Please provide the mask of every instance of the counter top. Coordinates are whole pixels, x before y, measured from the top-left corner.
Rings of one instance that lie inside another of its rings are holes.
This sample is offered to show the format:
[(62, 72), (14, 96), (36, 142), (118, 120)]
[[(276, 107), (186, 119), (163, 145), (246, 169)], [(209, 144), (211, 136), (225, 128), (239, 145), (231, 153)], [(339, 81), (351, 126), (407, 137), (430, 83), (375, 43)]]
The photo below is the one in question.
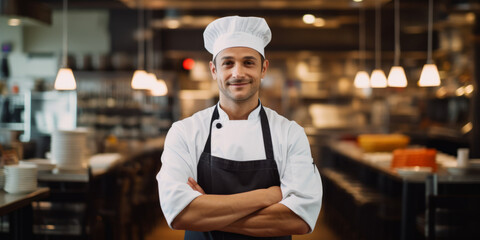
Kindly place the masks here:
[(44, 198), (48, 196), (50, 191), (49, 188), (39, 188), (33, 192), (22, 194), (11, 194), (4, 191), (0, 189), (0, 216), (7, 214), (28, 205), (32, 202)]
[[(402, 175), (390, 167), (393, 155), (392, 153), (365, 153), (354, 141), (331, 141), (327, 144), (331, 149), (353, 160), (400, 181), (419, 182), (425, 182), (425, 177), (429, 174), (420, 174)], [(447, 167), (443, 166), (456, 161), (454, 156), (453, 156), (438, 152), (437, 155), (437, 164), (438, 168), (436, 173), (438, 177), (438, 182), (480, 182), (480, 171), (471, 172), (467, 173), (465, 170), (464, 172), (458, 171), (457, 175), (449, 172)]]
[(141, 142), (136, 142), (127, 149), (123, 149), (121, 153), (102, 153), (91, 156), (88, 160), (88, 168), (72, 171), (55, 169), (51, 171), (38, 171), (38, 181), (57, 181), (80, 182), (88, 182), (90, 178), (95, 178), (101, 176), (117, 166), (139, 155), (157, 150), (163, 148), (165, 138), (163, 135), (162, 137), (154, 138)]

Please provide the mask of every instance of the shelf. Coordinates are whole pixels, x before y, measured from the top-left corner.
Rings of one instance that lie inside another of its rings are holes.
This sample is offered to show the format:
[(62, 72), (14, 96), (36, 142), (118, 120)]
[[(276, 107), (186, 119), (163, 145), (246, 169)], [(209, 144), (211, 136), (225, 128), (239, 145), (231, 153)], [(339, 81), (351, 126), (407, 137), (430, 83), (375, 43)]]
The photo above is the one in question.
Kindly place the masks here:
[(5, 129), (17, 131), (23, 131), (24, 129), (24, 123), (0, 123), (0, 129)]

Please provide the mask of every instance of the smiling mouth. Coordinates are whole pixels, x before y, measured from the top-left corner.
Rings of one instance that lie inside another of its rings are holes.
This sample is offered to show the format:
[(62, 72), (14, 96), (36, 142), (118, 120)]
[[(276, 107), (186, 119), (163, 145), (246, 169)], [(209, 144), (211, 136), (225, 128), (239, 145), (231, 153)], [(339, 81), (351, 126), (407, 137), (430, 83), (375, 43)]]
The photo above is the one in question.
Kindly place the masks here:
[(246, 85), (251, 83), (251, 81), (230, 81), (232, 82), (227, 82), (227, 85), (230, 86), (241, 86)]
[(242, 86), (247, 84), (249, 83), (236, 83), (232, 84), (228, 84), (231, 86)]

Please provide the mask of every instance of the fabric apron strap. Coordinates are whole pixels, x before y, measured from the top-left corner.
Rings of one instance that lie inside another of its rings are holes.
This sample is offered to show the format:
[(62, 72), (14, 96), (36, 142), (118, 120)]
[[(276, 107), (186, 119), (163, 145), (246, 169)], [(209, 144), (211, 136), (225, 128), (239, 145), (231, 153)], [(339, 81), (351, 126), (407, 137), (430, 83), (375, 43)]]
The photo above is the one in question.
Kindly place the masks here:
[(213, 122), (217, 119), (219, 119), (218, 106), (217, 104), (214, 109), (214, 111), (211, 118), (209, 130), (209, 134), (204, 148), (203, 152), (207, 153), (211, 153), (211, 133)]
[(262, 132), (264, 144), (265, 149), (266, 159), (274, 159), (273, 147), (270, 129), (268, 119), (265, 111), (263, 107), (264, 106), (261, 106), (260, 115), (261, 118)]

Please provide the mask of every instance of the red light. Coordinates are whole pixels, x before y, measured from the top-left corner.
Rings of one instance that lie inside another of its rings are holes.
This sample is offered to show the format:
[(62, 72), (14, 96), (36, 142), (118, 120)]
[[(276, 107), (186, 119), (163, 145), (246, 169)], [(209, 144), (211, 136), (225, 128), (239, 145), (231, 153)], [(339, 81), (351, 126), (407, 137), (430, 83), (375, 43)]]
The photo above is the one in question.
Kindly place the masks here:
[(183, 68), (186, 70), (190, 70), (194, 67), (195, 63), (195, 61), (194, 60), (190, 58), (186, 58), (185, 60), (184, 58), (183, 64)]

